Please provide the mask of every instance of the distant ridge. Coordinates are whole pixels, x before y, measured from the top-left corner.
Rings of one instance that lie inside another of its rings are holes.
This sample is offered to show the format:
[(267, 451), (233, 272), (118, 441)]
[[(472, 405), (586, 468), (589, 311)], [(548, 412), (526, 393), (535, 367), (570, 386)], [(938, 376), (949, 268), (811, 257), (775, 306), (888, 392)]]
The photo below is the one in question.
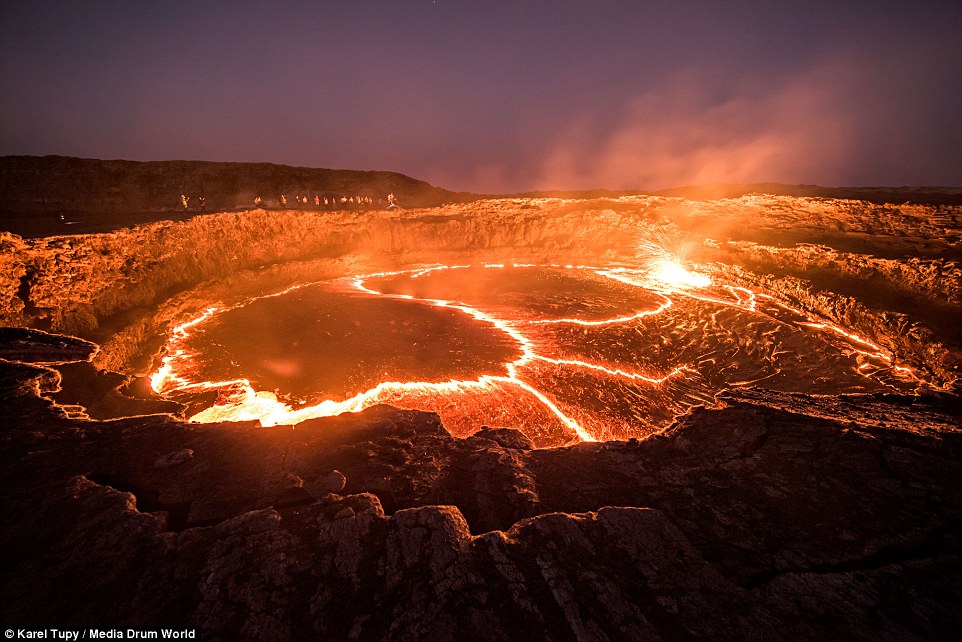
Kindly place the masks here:
[(251, 208), (259, 195), (265, 204), (280, 206), (279, 198), (282, 193), (293, 207), (293, 197), (306, 196), (312, 201), (315, 194), (340, 197), (361, 196), (384, 200), (392, 191), (404, 207), (421, 207), (473, 200), (476, 195), (448, 191), (399, 173), (382, 171), (366, 171), (297, 167), (267, 163), (244, 163), (201, 161), (136, 161), (87, 159), (59, 156), (0, 156), (0, 213), (86, 213), (109, 214), (182, 210), (181, 193), (189, 196), (195, 209), (200, 195), (205, 197), (208, 212)]
[[(586, 190), (545, 190), (497, 195), (450, 191), (400, 173), (301, 167), (275, 164), (202, 161), (136, 161), (88, 159), (60, 156), (1, 156), (0, 161), (0, 230), (28, 237), (100, 232), (166, 219), (181, 220), (204, 212), (249, 210), (255, 207), (313, 210), (334, 209), (376, 209), (386, 207), (387, 194), (393, 193), (403, 208), (431, 207), (449, 203), (463, 203), (485, 198), (550, 198), (597, 199), (636, 195), (650, 195), (705, 200), (761, 194), (862, 200), (878, 204), (962, 205), (962, 187), (832, 187), (772, 183), (688, 185), (659, 191), (594, 189)], [(189, 207), (184, 209), (180, 195), (189, 196)], [(365, 202), (360, 206), (355, 201), (359, 195)], [(318, 206), (313, 203), (315, 195), (321, 200)], [(205, 198), (204, 208), (200, 206), (200, 196)]]

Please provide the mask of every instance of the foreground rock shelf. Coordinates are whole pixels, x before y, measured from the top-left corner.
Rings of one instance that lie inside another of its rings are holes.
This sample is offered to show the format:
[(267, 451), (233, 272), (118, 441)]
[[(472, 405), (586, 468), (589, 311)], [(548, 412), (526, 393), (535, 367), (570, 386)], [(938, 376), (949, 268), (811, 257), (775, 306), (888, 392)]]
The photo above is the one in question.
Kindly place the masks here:
[(434, 415), (379, 406), (351, 415), (268, 429), (247, 425), (188, 425), (164, 415), (97, 422), (71, 420), (37, 392), (57, 386), (56, 373), (36, 366), (1, 362), (4, 550), (11, 561), (2, 572), (5, 621), (55, 621), (64, 626), (101, 622), (116, 626), (180, 623), (201, 626), (209, 639), (827, 639), (943, 639), (962, 625), (956, 605), (962, 596), (957, 580), (962, 565), (961, 406), (954, 395), (818, 399), (758, 392), (725, 400), (723, 409), (696, 411), (656, 438), (535, 451), (526, 436), (509, 429), (485, 429), (466, 439), (451, 438)]

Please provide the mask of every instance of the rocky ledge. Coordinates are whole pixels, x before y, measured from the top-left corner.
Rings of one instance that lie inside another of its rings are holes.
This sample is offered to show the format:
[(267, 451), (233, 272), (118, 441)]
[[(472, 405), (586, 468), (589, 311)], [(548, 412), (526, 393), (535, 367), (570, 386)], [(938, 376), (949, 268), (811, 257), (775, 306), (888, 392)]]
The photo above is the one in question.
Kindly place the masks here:
[[(486, 428), (465, 440), (451, 437), (433, 414), (384, 407), (285, 427), (187, 424), (163, 414), (101, 422), (74, 419), (43, 396), (59, 386), (59, 373), (34, 363), (25, 349), (19, 362), (0, 360), (0, 451), (3, 515), (2, 618), (7, 622), (114, 627), (184, 624), (201, 627), (205, 639), (294, 640), (298, 639), (801, 640), (821, 639), (902, 640), (949, 639), (961, 628), (962, 572), (962, 404), (956, 391), (916, 396), (813, 397), (752, 391), (725, 398), (719, 408), (697, 410), (654, 438), (538, 450), (517, 430)], [(34, 335), (36, 361), (76, 360), (76, 346)]]

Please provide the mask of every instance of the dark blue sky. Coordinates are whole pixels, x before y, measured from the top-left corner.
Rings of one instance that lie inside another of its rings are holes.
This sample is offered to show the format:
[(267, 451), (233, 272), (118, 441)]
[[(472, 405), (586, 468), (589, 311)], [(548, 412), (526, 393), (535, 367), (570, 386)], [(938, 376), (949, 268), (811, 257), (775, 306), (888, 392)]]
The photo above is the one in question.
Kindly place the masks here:
[(0, 5), (0, 154), (50, 154), (140, 160), (190, 159), (270, 162), (321, 167), (397, 170), (449, 188), (492, 192), (560, 188), (659, 188), (712, 181), (771, 181), (833, 185), (962, 185), (962, 2), (453, 2), (445, 0), (319, 2), (55, 2), (4, 0)]

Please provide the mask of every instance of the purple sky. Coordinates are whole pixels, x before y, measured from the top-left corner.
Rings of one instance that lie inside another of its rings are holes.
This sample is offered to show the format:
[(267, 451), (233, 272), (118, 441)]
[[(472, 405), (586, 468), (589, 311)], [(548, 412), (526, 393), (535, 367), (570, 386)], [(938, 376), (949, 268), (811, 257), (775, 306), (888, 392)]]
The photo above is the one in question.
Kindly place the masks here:
[(448, 188), (488, 192), (562, 188), (660, 188), (708, 181), (815, 183), (826, 185), (962, 185), (962, 2), (628, 2), (453, 2), (446, 0), (311, 2), (125, 2), (4, 0), (0, 7), (0, 154), (49, 154), (139, 160), (187, 159), (272, 162), (307, 166), (400, 171)]

